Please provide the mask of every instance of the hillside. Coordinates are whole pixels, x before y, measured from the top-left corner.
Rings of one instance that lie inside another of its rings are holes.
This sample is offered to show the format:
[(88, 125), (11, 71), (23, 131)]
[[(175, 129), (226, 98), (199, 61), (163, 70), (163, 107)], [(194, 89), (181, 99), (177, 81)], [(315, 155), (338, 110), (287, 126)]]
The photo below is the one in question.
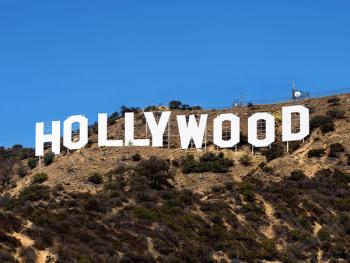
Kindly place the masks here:
[[(91, 128), (89, 145), (83, 149), (56, 156), (51, 164), (28, 168), (28, 159), (33, 153), (27, 149), (2, 150), (0, 161), (2, 185), (0, 204), (0, 262), (219, 262), (350, 262), (350, 137), (350, 94), (306, 100), (300, 103), (310, 109), (312, 130), (304, 142), (290, 144), (289, 154), (281, 142), (281, 128), (280, 115), (281, 107), (293, 102), (218, 110), (174, 110), (171, 119), (170, 147), (165, 149), (135, 147), (113, 148), (97, 148), (96, 126)], [(180, 150), (176, 121), (176, 114), (209, 113), (208, 150)], [(247, 130), (247, 119), (253, 112), (271, 112), (276, 118), (276, 141), (271, 148), (255, 149), (252, 156), (250, 146), (245, 141)], [(218, 149), (211, 143), (212, 119), (222, 112), (233, 112), (241, 118), (242, 141), (237, 149)], [(123, 135), (123, 118), (116, 115), (110, 118), (109, 135), (119, 137)], [(141, 113), (136, 113), (136, 136), (143, 139), (146, 135), (145, 122)]]

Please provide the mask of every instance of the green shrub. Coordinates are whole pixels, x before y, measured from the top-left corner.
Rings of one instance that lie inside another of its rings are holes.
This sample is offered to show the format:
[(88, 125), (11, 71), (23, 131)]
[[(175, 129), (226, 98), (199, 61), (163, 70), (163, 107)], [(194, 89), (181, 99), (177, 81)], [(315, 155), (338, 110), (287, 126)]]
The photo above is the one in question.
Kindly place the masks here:
[(243, 155), (239, 160), (242, 165), (246, 166), (250, 166), (252, 164), (252, 160), (250, 156), (248, 155)]
[(335, 169), (332, 175), (332, 180), (337, 183), (340, 184), (346, 184), (350, 183), (350, 175), (346, 172), (342, 170), (338, 169)]
[[(117, 112), (112, 113), (109, 117), (108, 115), (108, 125), (113, 125), (115, 123), (119, 116), (119, 113)], [(95, 130), (96, 132), (94, 133), (97, 133), (97, 131)]]
[(201, 110), (202, 108), (198, 105), (191, 106), (188, 104), (184, 104), (180, 101), (176, 100), (173, 100), (169, 102), (169, 105), (168, 103), (170, 109), (174, 109), (187, 110)]
[(153, 221), (157, 218), (157, 213), (150, 209), (142, 207), (137, 207), (133, 209), (133, 212), (136, 217), (140, 219), (148, 220)]
[(10, 252), (5, 250), (6, 249), (0, 248), (0, 258), (1, 262), (6, 262), (10, 263), (14, 262), (18, 262), (11, 254)]
[(24, 262), (33, 263), (37, 262), (37, 257), (35, 251), (32, 247), (21, 247), (19, 254), (22, 259), (24, 259)]
[(226, 189), (229, 190), (233, 190), (235, 185), (234, 182), (225, 182), (224, 184)]
[(98, 198), (94, 196), (91, 196), (87, 197), (85, 202), (83, 203), (82, 207), (87, 211), (93, 211), (103, 213), (107, 212), (106, 211), (106, 202), (105, 202)]
[(180, 109), (182, 105), (181, 101), (175, 100), (173, 100), (169, 102), (169, 109)]
[(12, 213), (3, 211), (0, 211), (0, 224), (1, 230), (0, 235), (0, 239), (2, 242), (1, 237), (1, 233), (6, 232), (14, 232), (12, 231), (18, 232), (20, 231), (23, 225), (23, 220), (17, 217)]
[(138, 167), (137, 168), (139, 175), (143, 176), (147, 179), (150, 186), (151, 187), (155, 189), (161, 189), (169, 187), (171, 187), (171, 185), (170, 181), (173, 180), (174, 176), (174, 172), (170, 169), (170, 165), (168, 161), (160, 158), (156, 156), (151, 156), (149, 159), (141, 161)]
[(191, 107), (191, 110), (201, 110), (202, 108), (202, 107), (198, 105), (195, 105)]
[(189, 154), (188, 153), (182, 163), (183, 168), (182, 169), (184, 173), (190, 173), (195, 171), (197, 169), (194, 166), (198, 165), (198, 163), (195, 159), (193, 155)]
[(52, 162), (53, 164), (53, 162), (55, 158), (55, 154), (51, 152), (47, 152), (47, 154), (46, 152), (43, 158), (43, 161), (46, 166), (50, 165)]
[(140, 161), (141, 159), (141, 155), (139, 153), (135, 153), (135, 154), (131, 156), (132, 160), (135, 161)]
[(293, 153), (295, 151), (300, 147), (301, 143), (300, 141), (293, 141), (289, 142), (289, 152)]
[(55, 192), (63, 191), (64, 190), (64, 186), (60, 183), (56, 185), (55, 185), (53, 189), (54, 193)]
[(317, 234), (318, 238), (322, 241), (330, 241), (331, 237), (327, 230), (323, 229), (321, 229)]
[(309, 150), (307, 154), (309, 158), (316, 157), (320, 157), (324, 156), (325, 152), (325, 150), (321, 148), (317, 148), (319, 149), (313, 149)]
[(276, 244), (276, 241), (273, 239), (264, 239), (263, 241), (262, 239), (261, 245), (271, 256), (276, 255), (278, 252)]
[(211, 153), (212, 152), (207, 152), (202, 155), (199, 159), (199, 161), (195, 159), (193, 155), (187, 155), (184, 160), (183, 163), (183, 169), (182, 169), (184, 173), (201, 173), (206, 172), (223, 173), (228, 172), (230, 167), (234, 166), (234, 161), (224, 157), (224, 154), (221, 152), (217, 154)]
[(48, 175), (46, 173), (42, 172), (43, 173), (38, 173), (34, 175), (32, 180), (32, 184), (40, 184), (47, 180), (48, 179)]
[(224, 187), (218, 185), (214, 185), (213, 187), (212, 185), (212, 191), (216, 193), (222, 192), (224, 189)]
[(19, 164), (17, 171), (18, 175), (22, 178), (26, 176), (27, 174), (27, 170), (20, 162), (20, 166)]
[(346, 163), (349, 167), (350, 165), (350, 154), (346, 154)]
[(327, 177), (332, 175), (332, 171), (329, 169), (321, 169), (315, 172), (315, 176), (320, 177)]
[(328, 111), (327, 110), (326, 115), (329, 117), (335, 119), (340, 119), (344, 118), (345, 114), (345, 111), (340, 110), (336, 109), (332, 109)]
[(289, 237), (294, 241), (300, 240), (302, 235), (301, 236), (301, 232), (299, 230), (295, 229), (291, 230), (290, 230), (288, 234)]
[(305, 179), (306, 177), (303, 171), (299, 169), (292, 171), (290, 176), (288, 178), (289, 180), (298, 181)]
[(329, 106), (335, 106), (340, 105), (340, 98), (334, 97), (331, 98), (326, 101), (331, 105)]
[(120, 111), (119, 115), (124, 116), (125, 116), (125, 113), (128, 112), (132, 112), (137, 113), (141, 112), (141, 109), (138, 107), (128, 107), (124, 105), (120, 107)]
[(96, 173), (92, 173), (88, 178), (88, 181), (94, 184), (101, 184), (103, 181), (102, 176), (98, 173), (94, 172)]
[(37, 165), (38, 161), (37, 158), (30, 158), (27, 160), (27, 164), (30, 169), (34, 169)]
[(251, 202), (255, 201), (255, 189), (253, 185), (247, 182), (243, 182), (239, 184), (239, 187), (244, 198), (246, 202)]
[(25, 201), (32, 201), (45, 200), (49, 199), (49, 193), (48, 189), (50, 189), (46, 186), (35, 184), (27, 187), (22, 190), (19, 195), (20, 200)]
[(274, 172), (274, 168), (270, 166), (265, 165), (265, 166), (262, 167), (262, 170), (267, 173), (269, 174), (273, 174)]
[(171, 161), (173, 162), (171, 162), (174, 167), (180, 167), (180, 163), (179, 160), (175, 159), (173, 160)]
[(328, 156), (333, 158), (338, 157), (338, 154), (342, 152), (344, 152), (345, 149), (344, 148), (341, 143), (334, 143), (330, 145), (330, 148)]
[(88, 258), (90, 257), (84, 256), (86, 255), (81, 255), (78, 260), (78, 263), (92, 263), (92, 261)]
[(276, 158), (280, 157), (284, 154), (285, 150), (283, 146), (279, 144), (274, 144), (266, 151), (265, 155), (267, 160), (270, 161)]
[(327, 133), (333, 131), (334, 131), (334, 122), (332, 118), (328, 116), (321, 115), (317, 115), (310, 120), (310, 129), (313, 130), (317, 128), (320, 128), (322, 132), (323, 133)]
[(247, 105), (247, 107), (253, 109), (254, 108), (254, 104), (252, 102), (248, 102)]
[(336, 205), (336, 206), (338, 210), (345, 211), (350, 211), (350, 199), (339, 199), (335, 201)]
[(147, 106), (144, 110), (145, 112), (156, 111), (157, 109), (158, 108), (154, 105), (151, 105)]

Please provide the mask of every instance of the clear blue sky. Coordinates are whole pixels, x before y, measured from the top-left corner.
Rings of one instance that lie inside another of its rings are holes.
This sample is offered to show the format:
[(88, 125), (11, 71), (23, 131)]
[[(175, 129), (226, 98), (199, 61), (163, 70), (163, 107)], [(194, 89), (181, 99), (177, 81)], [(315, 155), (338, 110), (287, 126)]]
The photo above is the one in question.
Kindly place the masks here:
[(228, 106), (242, 92), (247, 99), (277, 98), (289, 96), (291, 81), (295, 80), (302, 89), (318, 92), (333, 89), (350, 88), (350, 0), (324, 1), (233, 1), (194, 1), (190, 0), (162, 1), (143, 0), (83, 1), (62, 0), (58, 1), (36, 1), (0, 0), (0, 81), (1, 99), (0, 108), (2, 125), (0, 131), (0, 145), (10, 146), (16, 143), (34, 146), (34, 124), (38, 121), (63, 120), (72, 114), (85, 114), (94, 122), (98, 112), (112, 112), (119, 109), (120, 105), (143, 106), (167, 102), (172, 99), (178, 99), (186, 103), (207, 106)]

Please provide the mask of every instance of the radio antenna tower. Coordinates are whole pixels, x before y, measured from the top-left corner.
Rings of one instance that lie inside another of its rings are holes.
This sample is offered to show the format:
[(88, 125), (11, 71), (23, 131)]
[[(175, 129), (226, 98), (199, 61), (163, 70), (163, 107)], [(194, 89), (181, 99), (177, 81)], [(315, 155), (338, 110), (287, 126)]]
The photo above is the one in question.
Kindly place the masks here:
[(291, 97), (292, 101), (300, 100), (309, 99), (310, 95), (309, 96), (309, 92), (303, 91), (299, 89), (295, 86), (294, 80), (293, 79), (292, 86), (292, 92)]
[(237, 98), (233, 103), (233, 107), (239, 107), (243, 106), (244, 98), (243, 94), (241, 92), (238, 100)]

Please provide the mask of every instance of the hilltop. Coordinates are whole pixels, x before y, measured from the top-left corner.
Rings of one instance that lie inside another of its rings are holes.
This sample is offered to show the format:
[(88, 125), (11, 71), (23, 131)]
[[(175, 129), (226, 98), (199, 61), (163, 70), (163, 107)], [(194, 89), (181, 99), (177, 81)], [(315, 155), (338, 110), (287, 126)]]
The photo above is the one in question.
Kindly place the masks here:
[[(311, 133), (303, 142), (291, 143), (287, 153), (285, 143), (281, 143), (281, 106), (296, 104), (291, 102), (216, 110), (203, 110), (198, 107), (175, 107), (172, 112), (170, 145), (161, 149), (136, 147), (114, 148), (97, 148), (96, 126), (91, 126), (88, 146), (83, 149), (64, 153), (51, 159), (47, 156), (46, 163), (39, 166), (33, 157), (32, 150), (18, 147), (0, 152), (2, 186), (0, 204), (0, 262), (233, 262), (348, 262), (350, 251), (350, 140), (348, 132), (350, 128), (350, 94), (336, 96), (306, 100), (297, 102), (309, 108), (311, 115)], [(209, 114), (207, 149), (185, 151), (180, 149), (176, 120), (176, 114)], [(271, 112), (276, 118), (276, 142), (270, 147), (254, 150), (246, 143), (247, 119), (253, 112)], [(241, 142), (236, 149), (218, 149), (211, 143), (212, 121), (219, 113), (233, 112), (241, 118)], [(123, 114), (112, 114), (109, 119), (109, 135), (118, 137), (123, 135)], [(135, 138), (146, 138), (145, 120), (138, 108), (125, 109), (121, 111), (133, 110), (136, 114)]]

